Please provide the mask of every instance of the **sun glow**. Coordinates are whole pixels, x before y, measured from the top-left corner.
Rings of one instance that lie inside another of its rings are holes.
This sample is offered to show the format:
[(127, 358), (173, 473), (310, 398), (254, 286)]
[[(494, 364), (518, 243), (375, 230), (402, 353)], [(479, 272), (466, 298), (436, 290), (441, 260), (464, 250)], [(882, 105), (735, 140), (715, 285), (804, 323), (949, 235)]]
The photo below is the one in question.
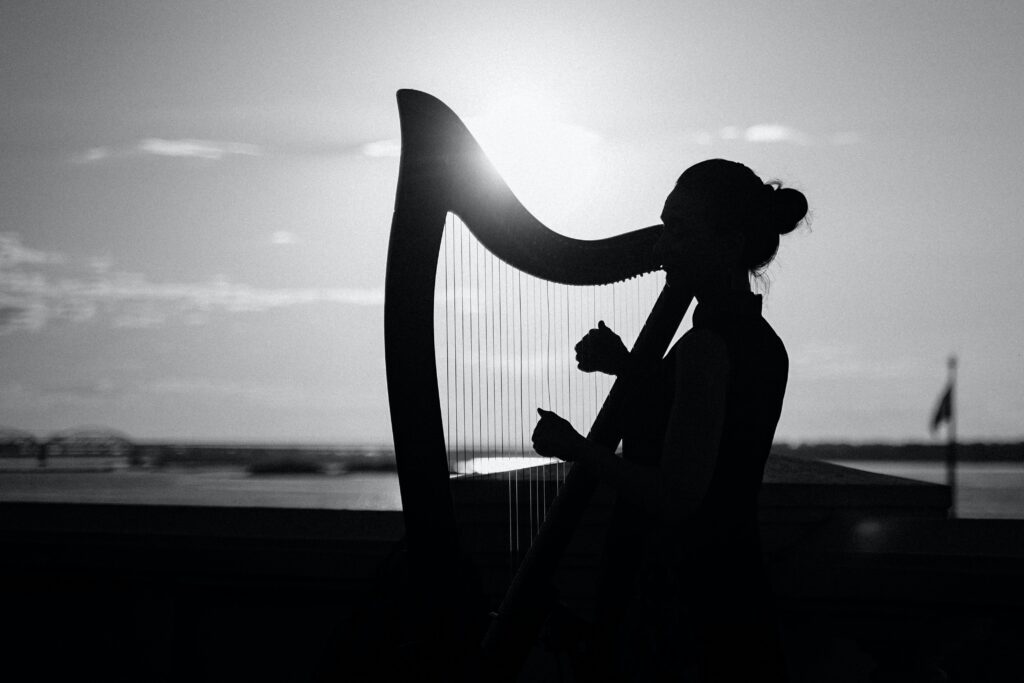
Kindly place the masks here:
[(601, 159), (600, 135), (581, 126), (567, 122), (551, 107), (538, 99), (522, 95), (504, 96), (491, 104), (483, 116), (466, 118), (466, 124), (500, 174), (524, 204), (543, 221), (552, 220), (559, 222), (568, 220), (576, 207), (586, 200), (598, 171)]

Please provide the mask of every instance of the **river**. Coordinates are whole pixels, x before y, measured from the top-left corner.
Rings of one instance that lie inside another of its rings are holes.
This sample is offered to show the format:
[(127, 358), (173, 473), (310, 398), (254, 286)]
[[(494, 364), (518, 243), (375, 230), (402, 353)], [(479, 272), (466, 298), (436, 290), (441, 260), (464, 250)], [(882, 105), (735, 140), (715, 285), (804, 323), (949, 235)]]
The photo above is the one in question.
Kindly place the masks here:
[[(14, 471), (0, 467), (0, 501), (211, 505), (393, 510), (401, 510), (397, 478), (393, 472), (343, 474), (339, 475), (281, 475), (253, 476), (238, 468), (189, 468), (98, 471), (39, 470), (26, 461), (27, 467)], [(957, 470), (956, 510), (959, 517), (1024, 519), (1024, 462), (962, 463)], [(914, 463), (872, 460), (841, 461), (837, 464), (879, 473), (937, 483), (946, 483), (945, 466), (940, 463)]]
[[(1024, 463), (1012, 462), (988, 462), (984, 463), (961, 463), (956, 468), (956, 515), (966, 518), (1005, 518), (1024, 519)], [(878, 473), (936, 483), (946, 483), (946, 469), (944, 463), (926, 462), (911, 463), (876, 460), (861, 460), (851, 461), (835, 460), (836, 464)]]

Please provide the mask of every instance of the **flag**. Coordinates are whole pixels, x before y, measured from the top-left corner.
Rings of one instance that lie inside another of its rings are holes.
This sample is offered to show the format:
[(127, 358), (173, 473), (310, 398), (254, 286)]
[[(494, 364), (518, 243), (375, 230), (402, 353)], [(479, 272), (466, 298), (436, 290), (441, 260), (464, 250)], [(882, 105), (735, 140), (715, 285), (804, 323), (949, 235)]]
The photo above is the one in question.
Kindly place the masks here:
[(952, 419), (953, 389), (953, 384), (949, 383), (935, 410), (931, 423), (931, 431), (934, 433), (943, 422), (948, 422)]

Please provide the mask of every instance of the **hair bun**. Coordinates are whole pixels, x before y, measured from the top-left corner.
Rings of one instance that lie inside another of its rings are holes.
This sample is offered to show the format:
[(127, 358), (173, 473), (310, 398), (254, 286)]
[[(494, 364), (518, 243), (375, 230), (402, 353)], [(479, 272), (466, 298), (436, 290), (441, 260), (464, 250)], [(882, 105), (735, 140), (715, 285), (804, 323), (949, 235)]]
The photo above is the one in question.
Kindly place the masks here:
[(772, 229), (780, 235), (787, 234), (795, 229), (808, 213), (808, 203), (802, 192), (791, 188), (777, 188), (771, 193), (770, 204), (770, 213), (769, 222)]

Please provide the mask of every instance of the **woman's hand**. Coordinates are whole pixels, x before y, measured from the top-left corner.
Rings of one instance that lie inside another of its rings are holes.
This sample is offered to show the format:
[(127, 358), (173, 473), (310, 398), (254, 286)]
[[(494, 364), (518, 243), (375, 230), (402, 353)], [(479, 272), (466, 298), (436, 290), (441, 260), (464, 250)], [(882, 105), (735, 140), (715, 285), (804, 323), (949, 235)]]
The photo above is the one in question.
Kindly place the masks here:
[(575, 430), (569, 422), (555, 413), (538, 408), (540, 419), (533, 432), (532, 438), (534, 450), (541, 456), (558, 458), (565, 461), (574, 461), (588, 445), (586, 439)]
[(598, 327), (590, 330), (574, 348), (579, 369), (585, 372), (592, 372), (597, 371), (612, 375), (619, 375), (625, 369), (629, 353), (620, 337), (604, 324), (603, 320), (598, 322)]

